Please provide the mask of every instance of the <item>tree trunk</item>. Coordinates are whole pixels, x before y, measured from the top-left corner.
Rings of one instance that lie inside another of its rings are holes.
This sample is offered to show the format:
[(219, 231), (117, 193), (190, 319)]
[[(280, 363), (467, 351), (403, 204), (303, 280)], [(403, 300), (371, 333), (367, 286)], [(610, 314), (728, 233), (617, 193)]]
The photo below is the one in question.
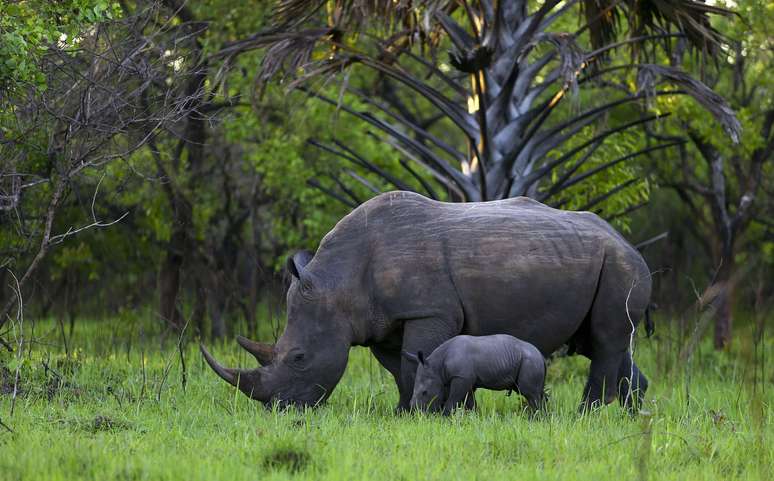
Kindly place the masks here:
[[(173, 185), (168, 192), (173, 213), (173, 233), (167, 253), (160, 272), (160, 309), (162, 317), (175, 329), (182, 329), (184, 324), (182, 317), (177, 307), (177, 301), (180, 289), (180, 271), (185, 261), (192, 261), (194, 237), (188, 233), (192, 225), (193, 211), (192, 205), (185, 196), (181, 185)], [(187, 152), (187, 167), (190, 173), (189, 187), (192, 192), (196, 190), (196, 183), (202, 167), (204, 156), (204, 145), (206, 141), (205, 119), (193, 107), (188, 117), (182, 142)], [(201, 93), (206, 77), (206, 63), (193, 75), (186, 88), (186, 94), (192, 99), (191, 103), (202, 105)], [(177, 154), (178, 168), (182, 153)]]
[(195, 292), (196, 296), (194, 302), (194, 308), (191, 317), (192, 323), (195, 327), (199, 335), (203, 336), (205, 332), (205, 322), (207, 306), (207, 293), (199, 275), (195, 280)]
[(171, 327), (176, 330), (182, 328), (182, 317), (177, 307), (177, 300), (180, 287), (180, 272), (183, 262), (183, 256), (185, 237), (184, 226), (176, 226), (176, 227), (160, 269), (159, 276), (159, 290), (160, 294), (159, 305), (160, 314), (163, 320)]
[(7, 275), (8, 269), (4, 266), (0, 268), (0, 305), (4, 305), (6, 297), (5, 293), (8, 288)]
[(215, 299), (210, 304), (211, 330), (211, 337), (214, 339), (226, 337), (226, 324), (224, 318), (224, 314), (226, 310), (227, 304), (222, 295), (217, 295)]
[(258, 246), (259, 240), (259, 234), (256, 228), (257, 221), (254, 203), (251, 207), (250, 222), (250, 233), (247, 249), (248, 253), (249, 279), (247, 306), (245, 314), (248, 332), (252, 336), (256, 336), (258, 332), (256, 313), (260, 286), (261, 276), (263, 270), (259, 258)]
[(226, 325), (224, 317), (224, 313), (227, 311), (228, 303), (226, 290), (224, 284), (225, 276), (222, 271), (216, 267), (212, 273), (210, 279), (209, 300), (208, 305), (210, 313), (211, 323), (211, 330), (210, 334), (213, 339), (226, 337), (227, 332)]
[(735, 286), (735, 279), (733, 279), (734, 269), (734, 263), (733, 248), (725, 245), (720, 267), (715, 284), (719, 290), (714, 302), (716, 307), (714, 341), (714, 345), (716, 349), (725, 349), (731, 340), (731, 335), (733, 323), (732, 309)]

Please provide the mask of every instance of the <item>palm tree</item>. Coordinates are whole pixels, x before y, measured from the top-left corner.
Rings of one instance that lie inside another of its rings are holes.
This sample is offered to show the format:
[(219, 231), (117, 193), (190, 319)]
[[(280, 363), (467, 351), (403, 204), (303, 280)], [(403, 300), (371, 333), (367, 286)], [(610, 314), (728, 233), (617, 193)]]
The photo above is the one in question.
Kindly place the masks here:
[[(608, 138), (646, 126), (669, 113), (650, 113), (638, 106), (654, 96), (689, 94), (711, 111), (735, 141), (741, 126), (723, 99), (677, 67), (662, 64), (674, 48), (693, 47), (707, 60), (717, 55), (723, 38), (709, 25), (710, 14), (730, 15), (730, 11), (695, 1), (627, 0), (546, 0), (541, 2), (484, 0), (278, 0), (272, 29), (226, 47), (225, 56), (256, 48), (266, 48), (260, 79), (293, 77), (288, 88), (301, 88), (309, 94), (363, 120), (374, 131), (370, 132), (400, 152), (409, 183), (359, 153), (355, 147), (336, 140), (324, 142), (312, 138), (309, 143), (382, 178), (389, 185), (405, 190), (420, 184), (425, 195), (459, 201), (480, 201), (527, 195), (554, 205), (564, 205), (561, 192), (629, 159), (680, 144), (681, 140), (654, 145), (616, 158), (588, 163)], [(341, 75), (343, 88), (359, 97), (368, 109), (356, 109), (309, 87), (310, 80)], [(351, 206), (362, 200), (336, 176), (330, 186), (311, 178), (310, 183)], [(353, 66), (361, 66), (377, 73), (377, 88), (356, 88), (348, 79)], [(638, 182), (632, 177), (587, 202), (582, 208), (589, 209)], [(573, 32), (558, 31), (556, 24), (581, 14), (582, 26)], [(351, 179), (379, 191), (354, 170), (345, 170)], [(586, 92), (583, 108), (566, 98), (578, 98), (580, 91)], [(626, 78), (636, 78), (638, 87), (629, 87)], [(657, 89), (663, 81), (677, 88)], [(449, 48), (448, 60), (438, 52)]]

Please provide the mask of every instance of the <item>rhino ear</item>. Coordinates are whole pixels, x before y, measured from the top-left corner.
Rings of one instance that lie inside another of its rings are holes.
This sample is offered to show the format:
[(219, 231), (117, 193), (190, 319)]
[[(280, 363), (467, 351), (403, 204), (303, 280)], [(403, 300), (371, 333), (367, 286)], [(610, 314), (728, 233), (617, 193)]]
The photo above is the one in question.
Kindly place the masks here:
[(422, 351), (418, 351), (417, 353), (417, 357), (420, 364), (425, 365), (425, 357), (423, 352)]
[(401, 354), (406, 359), (412, 362), (416, 363), (420, 363), (418, 356), (414, 354), (407, 351), (403, 350)]
[(292, 256), (287, 259), (287, 264), (286, 266), (289, 273), (299, 280), (305, 266), (310, 262), (313, 257), (313, 253), (307, 250), (303, 250), (296, 253)]

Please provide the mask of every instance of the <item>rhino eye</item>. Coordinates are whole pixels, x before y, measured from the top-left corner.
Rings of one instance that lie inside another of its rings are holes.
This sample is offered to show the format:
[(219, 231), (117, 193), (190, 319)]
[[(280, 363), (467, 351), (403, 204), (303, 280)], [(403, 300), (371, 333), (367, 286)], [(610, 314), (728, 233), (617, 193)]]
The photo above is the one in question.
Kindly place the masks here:
[(293, 350), (295, 351), (290, 352), (285, 359), (286, 363), (292, 366), (298, 367), (302, 367), (305, 363), (305, 353), (298, 350)]

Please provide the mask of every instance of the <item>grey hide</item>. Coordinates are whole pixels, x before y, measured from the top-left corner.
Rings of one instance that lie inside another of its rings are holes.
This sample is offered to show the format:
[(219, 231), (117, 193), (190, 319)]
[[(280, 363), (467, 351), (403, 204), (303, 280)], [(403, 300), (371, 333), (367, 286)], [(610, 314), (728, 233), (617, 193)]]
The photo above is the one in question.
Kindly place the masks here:
[[(459, 334), (477, 335), (508, 334), (533, 344), (546, 356), (565, 344), (591, 360), (589, 377), (582, 398), (584, 407), (617, 398), (629, 407), (642, 396), (648, 384), (628, 354), (630, 335), (648, 305), (652, 280), (642, 256), (612, 227), (593, 213), (556, 210), (526, 197), (479, 203), (442, 203), (408, 192), (389, 192), (369, 200), (348, 214), (325, 236), (315, 254), (299, 253), (287, 261), (293, 279), (287, 295), (287, 327), (275, 346), (240, 341), (264, 366), (256, 369), (224, 369), (204, 348), (205, 359), (221, 377), (253, 398), (266, 403), (314, 405), (328, 398), (344, 371), (351, 345), (369, 346), (376, 358), (394, 377), (400, 393), (399, 410), (409, 408), (417, 365), (401, 356), (401, 350), (431, 352), (445, 341)], [(633, 373), (635, 397), (628, 396), (629, 376)]]
[(411, 409), (442, 411), (445, 416), (461, 405), (470, 408), (476, 404), (472, 395), (477, 388), (516, 391), (526, 398), (531, 409), (536, 410), (543, 406), (546, 367), (544, 358), (538, 349), (533, 345), (506, 334), (486, 336), (456, 336), (440, 345), (426, 359), (422, 351), (415, 353), (403, 352), (404, 357), (418, 364), (413, 394), (410, 403)]

